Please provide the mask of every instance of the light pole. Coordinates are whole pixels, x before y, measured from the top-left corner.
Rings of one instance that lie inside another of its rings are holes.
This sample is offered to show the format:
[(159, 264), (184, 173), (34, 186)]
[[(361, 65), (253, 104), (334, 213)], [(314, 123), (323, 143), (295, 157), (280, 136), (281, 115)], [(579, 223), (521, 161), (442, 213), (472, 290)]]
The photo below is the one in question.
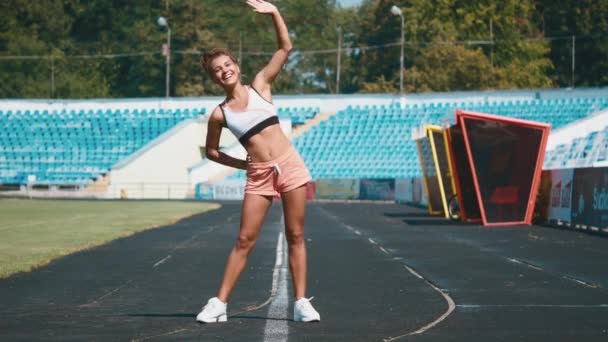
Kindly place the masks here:
[(400, 94), (403, 95), (403, 85), (404, 63), (404, 18), (403, 13), (401, 9), (395, 5), (393, 5), (390, 10), (392, 14), (400, 16), (401, 20), (401, 39), (400, 46), (401, 44), (400, 65)]
[(337, 27), (338, 35), (338, 39), (337, 58), (337, 62), (336, 83), (336, 94), (340, 94), (340, 79), (341, 67), (341, 63), (342, 35), (342, 31), (341, 27)]
[(166, 98), (170, 97), (170, 71), (171, 49), (171, 30), (169, 26), (166, 18), (162, 16), (158, 18), (157, 23), (161, 28), (167, 28), (167, 42), (163, 49), (163, 54), (166, 58)]

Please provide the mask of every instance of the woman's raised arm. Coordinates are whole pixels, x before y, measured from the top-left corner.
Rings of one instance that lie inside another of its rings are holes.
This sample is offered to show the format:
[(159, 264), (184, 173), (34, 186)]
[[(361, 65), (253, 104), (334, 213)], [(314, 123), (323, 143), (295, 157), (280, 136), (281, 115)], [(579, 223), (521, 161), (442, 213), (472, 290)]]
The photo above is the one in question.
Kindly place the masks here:
[(258, 73), (252, 83), (252, 86), (265, 97), (270, 98), (270, 85), (280, 72), (283, 66), (286, 62), (289, 54), (292, 49), (292, 44), (290, 40), (287, 27), (279, 11), (276, 6), (268, 2), (261, 0), (247, 0), (247, 4), (251, 6), (256, 12), (269, 15), (272, 17), (277, 37), (278, 44), (278, 48), (267, 65)]

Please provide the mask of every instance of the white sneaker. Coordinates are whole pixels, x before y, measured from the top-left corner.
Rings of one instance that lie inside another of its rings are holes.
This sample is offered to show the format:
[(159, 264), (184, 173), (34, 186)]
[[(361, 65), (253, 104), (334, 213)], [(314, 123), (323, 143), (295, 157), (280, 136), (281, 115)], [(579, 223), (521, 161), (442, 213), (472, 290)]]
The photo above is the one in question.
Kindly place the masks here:
[(320, 322), (320, 315), (309, 302), (314, 298), (312, 296), (310, 299), (302, 298), (296, 301), (294, 305), (294, 321), (299, 322)]
[(227, 309), (227, 304), (223, 302), (216, 297), (212, 297), (214, 298), (209, 299), (208, 303), (203, 307), (201, 312), (197, 315), (196, 320), (202, 323), (208, 323), (225, 322), (227, 321), (227, 317), (226, 313)]

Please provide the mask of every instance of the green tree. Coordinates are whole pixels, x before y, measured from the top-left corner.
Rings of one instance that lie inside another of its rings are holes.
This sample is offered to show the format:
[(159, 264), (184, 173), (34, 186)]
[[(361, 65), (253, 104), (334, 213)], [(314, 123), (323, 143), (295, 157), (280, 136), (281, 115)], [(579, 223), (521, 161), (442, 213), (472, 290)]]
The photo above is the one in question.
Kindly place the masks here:
[(538, 14), (537, 24), (547, 37), (558, 37), (550, 42), (551, 49), (550, 57), (556, 69), (550, 74), (558, 85), (563, 87), (572, 85), (572, 35), (576, 36), (575, 43), (575, 86), (602, 86), (608, 84), (608, 0), (565, 0), (559, 1), (537, 0)]
[[(553, 85), (548, 75), (553, 64), (546, 56), (549, 50), (534, 22), (535, 7), (532, 1), (507, 0), (503, 1), (483, 0), (473, 2), (460, 0), (377, 0), (365, 2), (360, 11), (363, 23), (360, 38), (362, 46), (373, 46), (389, 42), (400, 42), (399, 18), (390, 13), (390, 7), (395, 4), (402, 9), (405, 17), (405, 38), (409, 42), (405, 49), (406, 87), (409, 91), (502, 88), (531, 87), (545, 87)], [(366, 84), (380, 79), (396, 82), (399, 78), (399, 48), (385, 47), (364, 52), (358, 59), (359, 67), (357, 71)], [(490, 22), (494, 28), (491, 35)]]

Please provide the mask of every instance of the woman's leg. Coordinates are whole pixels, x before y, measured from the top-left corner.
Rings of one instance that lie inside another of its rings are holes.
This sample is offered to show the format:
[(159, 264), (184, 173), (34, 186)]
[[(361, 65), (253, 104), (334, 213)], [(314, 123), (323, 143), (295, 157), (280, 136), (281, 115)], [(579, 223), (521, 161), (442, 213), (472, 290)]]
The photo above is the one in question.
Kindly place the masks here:
[(306, 293), (307, 261), (306, 250), (304, 236), (304, 228), (306, 201), (306, 186), (304, 185), (296, 189), (281, 194), (285, 221), (286, 238), (288, 243), (289, 251), (289, 262), (292, 279), (295, 298), (297, 300), (304, 297)]
[(242, 208), (239, 237), (228, 258), (222, 283), (217, 296), (222, 302), (226, 303), (233, 289), (238, 278), (246, 266), (248, 256), (255, 244), (258, 237), (266, 215), (272, 203), (272, 197), (259, 195), (245, 194)]

